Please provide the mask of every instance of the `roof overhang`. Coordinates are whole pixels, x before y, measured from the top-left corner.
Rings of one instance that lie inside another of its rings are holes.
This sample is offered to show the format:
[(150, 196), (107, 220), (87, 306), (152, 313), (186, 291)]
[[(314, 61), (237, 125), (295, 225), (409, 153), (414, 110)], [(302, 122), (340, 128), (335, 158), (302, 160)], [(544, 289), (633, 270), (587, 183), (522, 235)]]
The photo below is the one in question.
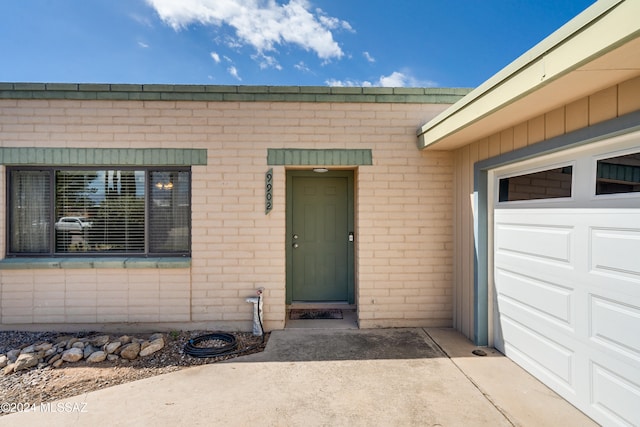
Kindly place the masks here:
[(456, 103), (424, 125), (417, 132), (419, 149), (451, 150), (480, 139), (621, 82), (640, 75), (640, 18), (640, 0), (600, 0), (545, 39)]

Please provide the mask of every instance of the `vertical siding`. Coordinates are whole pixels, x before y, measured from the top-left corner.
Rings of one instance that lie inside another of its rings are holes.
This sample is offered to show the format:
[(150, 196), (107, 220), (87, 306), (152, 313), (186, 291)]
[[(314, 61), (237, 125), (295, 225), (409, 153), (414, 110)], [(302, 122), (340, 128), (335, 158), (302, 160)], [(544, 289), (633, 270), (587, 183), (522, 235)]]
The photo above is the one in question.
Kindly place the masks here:
[(472, 340), (474, 334), (473, 325), (474, 264), (473, 253), (474, 248), (472, 223), (473, 213), (469, 202), (473, 192), (473, 169), (476, 162), (520, 148), (640, 109), (640, 76), (593, 94), (501, 131), (456, 150), (454, 154), (455, 171), (454, 192), (454, 243), (453, 288), (456, 293), (454, 300), (454, 327)]

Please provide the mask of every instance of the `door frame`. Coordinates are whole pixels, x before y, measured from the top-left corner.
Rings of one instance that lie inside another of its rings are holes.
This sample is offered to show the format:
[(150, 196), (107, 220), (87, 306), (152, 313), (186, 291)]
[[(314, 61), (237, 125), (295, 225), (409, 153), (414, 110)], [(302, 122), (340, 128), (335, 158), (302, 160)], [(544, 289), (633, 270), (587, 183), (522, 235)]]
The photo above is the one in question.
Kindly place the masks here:
[(292, 304), (293, 285), (292, 280), (293, 252), (292, 248), (293, 242), (292, 236), (293, 232), (293, 181), (294, 177), (307, 177), (320, 179), (327, 178), (340, 178), (342, 177), (347, 179), (347, 209), (348, 229), (356, 234), (353, 244), (349, 245), (347, 250), (348, 280), (347, 286), (348, 304), (355, 304), (355, 246), (357, 243), (357, 233), (355, 229), (354, 199), (354, 170), (330, 170), (324, 173), (318, 173), (311, 170), (300, 170), (292, 169), (286, 171), (286, 234), (285, 239), (286, 251), (286, 305)]

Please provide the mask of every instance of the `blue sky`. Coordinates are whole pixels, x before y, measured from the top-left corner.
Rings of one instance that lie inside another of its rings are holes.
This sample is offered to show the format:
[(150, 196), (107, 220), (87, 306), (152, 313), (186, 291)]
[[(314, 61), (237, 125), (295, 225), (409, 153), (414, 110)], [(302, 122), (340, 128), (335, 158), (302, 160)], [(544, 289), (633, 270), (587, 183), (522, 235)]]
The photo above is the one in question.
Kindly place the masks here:
[(396, 86), (476, 87), (592, 4), (594, 0), (3, 0), (0, 5), (0, 82), (137, 83), (243, 85)]

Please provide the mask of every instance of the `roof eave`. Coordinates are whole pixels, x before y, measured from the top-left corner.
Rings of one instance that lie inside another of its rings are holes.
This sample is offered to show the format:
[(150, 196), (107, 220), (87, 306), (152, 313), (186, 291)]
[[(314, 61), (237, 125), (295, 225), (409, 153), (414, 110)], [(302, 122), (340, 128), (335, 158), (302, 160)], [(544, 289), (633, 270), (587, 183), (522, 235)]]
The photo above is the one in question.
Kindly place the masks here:
[[(631, 42), (640, 37), (640, 21), (630, 18), (640, 15), (640, 2), (624, 0), (600, 0), (545, 39), (418, 130), (418, 148), (423, 149), (454, 149), (472, 141), (489, 135), (507, 126), (516, 124), (543, 112), (613, 84), (640, 74), (640, 55), (624, 55), (625, 61), (633, 61), (620, 69), (597, 70), (589, 67), (590, 63), (617, 49), (629, 44), (635, 53), (639, 44)], [(599, 71), (598, 79), (595, 74), (584, 74), (579, 71)], [(540, 97), (536, 94), (544, 92), (553, 96)], [(562, 86), (573, 90), (562, 90)]]

